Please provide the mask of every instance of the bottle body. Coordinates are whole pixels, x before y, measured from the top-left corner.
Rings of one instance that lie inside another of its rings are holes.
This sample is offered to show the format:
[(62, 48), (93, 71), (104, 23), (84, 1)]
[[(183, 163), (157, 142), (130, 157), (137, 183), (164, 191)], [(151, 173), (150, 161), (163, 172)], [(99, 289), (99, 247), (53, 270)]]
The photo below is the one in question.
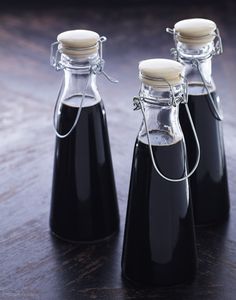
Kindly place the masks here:
[[(187, 56), (192, 52), (186, 47), (182, 53), (181, 60), (185, 65), (185, 75), (188, 79), (189, 85), (189, 89), (188, 104), (196, 130), (200, 144), (201, 150), (201, 158), (197, 169), (190, 179), (195, 224), (198, 226), (204, 226), (217, 224), (227, 219), (229, 212), (229, 198), (227, 178), (227, 171), (224, 144), (223, 129), (223, 121), (216, 118), (211, 102), (213, 101), (217, 111), (221, 112), (220, 100), (217, 95), (215, 86), (211, 74), (211, 57), (208, 56), (212, 46), (210, 42), (209, 46), (204, 49), (195, 52), (194, 57), (199, 58), (198, 52), (202, 54), (198, 69), (191, 64)], [(188, 121), (186, 113), (182, 107), (180, 109), (180, 123), (186, 133), (186, 143), (188, 152), (189, 166), (191, 168), (195, 160), (196, 154), (196, 149), (191, 132), (191, 127)], [(208, 91), (201, 80), (203, 79), (207, 86)], [(199, 69), (202, 74), (202, 79), (200, 76)], [(204, 56), (209, 57), (204, 60)]]
[[(125, 278), (137, 285), (169, 286), (192, 281), (196, 273), (197, 261), (192, 210), (188, 180), (177, 182), (168, 181), (159, 175), (154, 168), (144, 126), (142, 126), (135, 144), (131, 174), (125, 230), (122, 263), (122, 273)], [(155, 105), (150, 107), (146, 105), (145, 114), (146, 114), (153, 154), (157, 166), (164, 175), (170, 178), (182, 178), (186, 173), (186, 161), (183, 137), (178, 118), (178, 107), (165, 106), (161, 107)]]
[(91, 80), (88, 85), (79, 119), (71, 133), (65, 138), (56, 137), (54, 166), (51, 203), (50, 226), (53, 233), (59, 237), (65, 240), (77, 242), (92, 242), (101, 240), (109, 237), (119, 230), (119, 219), (118, 208), (108, 133), (106, 119), (106, 115), (103, 103), (97, 91), (93, 76), (89, 79), (88, 74), (79, 75), (77, 71), (73, 74), (68, 74), (66, 80), (62, 94), (62, 99), (59, 113), (57, 115), (57, 131), (62, 135), (68, 132), (72, 127), (76, 118), (80, 105), (82, 97), (82, 92), (81, 83), (84, 87), (83, 81)]
[[(192, 281), (196, 272), (196, 255), (191, 202), (189, 195), (189, 189), (187, 181), (176, 183), (169, 182), (162, 178), (154, 170), (150, 156), (148, 145), (137, 140), (134, 151), (134, 155), (131, 176), (127, 213), (122, 264), (123, 276), (134, 283), (144, 285), (167, 286)], [(180, 141), (170, 146), (154, 146), (153, 148), (155, 159), (161, 170), (165, 171), (165, 174), (172, 177), (178, 177), (182, 176), (184, 168), (183, 141)]]

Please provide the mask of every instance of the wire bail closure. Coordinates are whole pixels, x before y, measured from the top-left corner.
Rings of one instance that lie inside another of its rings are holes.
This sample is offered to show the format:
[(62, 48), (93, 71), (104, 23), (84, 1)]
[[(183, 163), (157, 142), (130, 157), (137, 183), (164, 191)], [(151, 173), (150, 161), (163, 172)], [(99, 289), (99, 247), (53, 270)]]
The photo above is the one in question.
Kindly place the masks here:
[[(196, 162), (192, 170), (188, 174), (186, 168), (187, 164), (185, 162), (185, 169), (184, 173), (186, 175), (180, 178), (170, 178), (164, 175), (159, 169), (157, 165), (153, 154), (147, 122), (145, 114), (144, 102), (151, 104), (157, 104), (153, 99), (141, 96), (135, 97), (133, 99), (134, 110), (141, 110), (146, 131), (149, 149), (152, 162), (154, 168), (159, 175), (164, 179), (171, 182), (179, 182), (183, 181), (187, 179), (194, 173), (198, 166), (200, 159), (200, 145), (194, 125), (192, 119), (190, 111), (187, 104), (188, 98), (187, 82), (185, 77), (183, 77), (184, 83), (182, 84), (183, 94), (179, 97), (177, 101), (168, 102), (168, 105), (176, 107), (176, 105), (180, 104), (184, 104), (192, 129), (196, 143), (197, 149), (197, 157)], [(175, 97), (173, 93), (173, 90), (169, 82), (168, 82), (163, 78), (159, 78), (156, 80), (161, 80), (167, 82), (169, 86), (171, 95), (171, 99), (174, 99)], [(187, 152), (186, 143), (183, 135), (183, 141), (185, 156), (187, 162)]]
[[(219, 108), (216, 107), (214, 100), (210, 92), (206, 82), (202, 73), (200, 69), (200, 60), (194, 57), (196, 56), (192, 55), (193, 56), (189, 59), (193, 67), (197, 68), (198, 71), (200, 75), (203, 85), (206, 90), (209, 97), (208, 100), (209, 107), (213, 115), (216, 120), (221, 121), (223, 120), (223, 115)], [(167, 32), (173, 35), (175, 46), (175, 48), (171, 48), (170, 52), (174, 59), (180, 62), (182, 57), (182, 56), (179, 51), (177, 45), (180, 34), (173, 29), (169, 28), (166, 28), (166, 32)], [(212, 56), (219, 55), (223, 53), (223, 48), (222, 41), (219, 30), (217, 27), (214, 34), (211, 35), (215, 36), (213, 49), (209, 56)]]
[[(65, 134), (60, 134), (57, 129), (56, 115), (57, 115), (60, 108), (61, 100), (60, 102), (61, 96), (62, 88), (64, 84), (64, 80), (62, 81), (54, 108), (53, 117), (53, 126), (55, 133), (58, 138), (65, 138), (70, 135), (71, 132), (73, 131), (77, 124), (82, 110), (84, 100), (86, 96), (86, 92), (92, 75), (93, 74), (97, 75), (102, 74), (111, 82), (114, 83), (118, 83), (119, 81), (111, 77), (105, 72), (104, 71), (105, 60), (103, 58), (103, 43), (108, 39), (104, 36), (101, 36), (99, 40), (98, 39), (99, 46), (98, 50), (99, 56), (99, 60), (95, 63), (90, 65), (89, 74), (83, 93), (81, 95), (81, 100), (79, 108), (74, 122), (72, 126), (69, 131)], [(56, 71), (59, 71), (65, 68), (61, 63), (60, 58), (61, 51), (58, 49), (59, 41), (52, 43), (50, 49), (50, 65), (56, 69)], [(89, 47), (85, 49), (88, 49), (92, 47)], [(73, 50), (77, 50), (74, 47)], [(73, 67), (69, 68), (73, 69)]]
[(216, 107), (214, 100), (211, 94), (206, 82), (202, 73), (200, 69), (200, 64), (199, 60), (195, 59), (193, 59), (192, 62), (192, 66), (197, 68), (198, 71), (200, 75), (203, 85), (207, 92), (209, 97), (208, 100), (209, 107), (212, 113), (216, 120), (221, 121), (223, 120), (223, 115), (221, 110), (220, 112), (220, 109)]
[[(118, 80), (115, 79), (108, 75), (104, 70), (105, 61), (103, 58), (103, 43), (107, 41), (107, 39), (105, 36), (101, 36), (99, 40), (98, 41), (99, 45), (98, 49), (99, 55), (99, 61), (91, 66), (92, 72), (95, 74), (100, 74), (102, 73), (110, 82), (114, 83), (118, 83)], [(61, 51), (58, 49), (58, 45), (61, 44), (57, 41), (51, 44), (50, 51), (50, 65), (56, 69), (58, 71), (64, 69), (64, 67), (61, 63), (60, 61), (60, 57)], [(95, 47), (93, 46), (89, 47), (83, 49), (86, 50)], [(76, 50), (76, 48), (71, 48), (71, 51), (72, 50)], [(70, 49), (68, 46), (67, 49)]]
[[(222, 41), (219, 30), (217, 27), (215, 30), (215, 33), (209, 35), (211, 35), (215, 37), (213, 41), (214, 41), (214, 45), (213, 50), (211, 54), (212, 56), (217, 55), (219, 55), (223, 53), (223, 46)], [(180, 33), (176, 32), (174, 28), (173, 29), (169, 28), (166, 28), (166, 32), (172, 35), (173, 35), (175, 46), (175, 48), (172, 48), (171, 51), (172, 52), (176, 54), (178, 59), (178, 56), (181, 56), (178, 50), (177, 45), (178, 41), (178, 37), (181, 37)]]
[[(181, 75), (181, 77), (184, 82), (182, 84), (178, 84), (181, 86), (183, 93), (177, 96), (178, 97), (174, 96), (174, 92), (171, 84), (164, 78), (157, 78), (155, 77), (155, 81), (163, 82), (164, 81), (168, 87), (169, 89), (170, 97), (168, 102), (168, 106), (172, 106), (176, 107), (178, 104), (183, 103), (187, 103), (188, 101), (187, 81), (185, 77)], [(144, 101), (150, 104), (156, 104), (156, 101), (151, 98), (145, 97), (139, 97), (137, 98), (140, 99), (146, 100)], [(140, 109), (140, 107), (137, 100), (136, 102), (136, 99), (137, 97), (135, 97), (134, 96), (133, 101), (135, 107), (134, 110), (136, 110)], [(152, 77), (142, 75), (142, 77), (148, 80), (154, 80)]]
[(50, 65), (56, 69), (58, 71), (62, 69), (61, 65), (59, 63), (59, 52), (58, 48), (59, 42), (57, 41), (55, 42), (53, 42), (50, 47)]

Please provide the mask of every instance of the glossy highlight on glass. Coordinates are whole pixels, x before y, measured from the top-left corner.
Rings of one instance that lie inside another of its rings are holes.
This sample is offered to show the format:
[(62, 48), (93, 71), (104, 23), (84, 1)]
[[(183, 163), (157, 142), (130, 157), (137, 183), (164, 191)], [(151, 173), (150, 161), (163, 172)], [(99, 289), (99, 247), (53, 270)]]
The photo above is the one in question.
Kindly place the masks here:
[[(56, 143), (54, 169), (54, 177), (52, 191), (51, 228), (55, 234), (67, 240), (78, 241), (84, 242), (103, 239), (110, 236), (118, 230), (118, 225), (119, 221), (116, 194), (109, 143), (105, 113), (103, 105), (101, 102), (93, 106), (83, 108), (78, 124), (72, 133), (65, 139), (56, 138)], [(59, 132), (67, 132), (76, 116), (78, 108), (63, 104), (60, 115), (58, 116)]]
[[(189, 94), (188, 104), (198, 136), (201, 147), (201, 157), (199, 165), (196, 171), (190, 179), (191, 191), (192, 195), (194, 216), (196, 225), (212, 225), (223, 221), (228, 218), (229, 210), (229, 197), (227, 179), (227, 173), (225, 153), (223, 137), (223, 123), (213, 116), (209, 102), (209, 96), (206, 92), (202, 84), (192, 84), (190, 87), (191, 94)], [(193, 165), (196, 155), (196, 149), (191, 134), (191, 129), (184, 110), (181, 106), (180, 111), (180, 121), (182, 126), (186, 132), (186, 142), (188, 151), (189, 167)], [(211, 91), (211, 95), (216, 106), (218, 106), (217, 96), (215, 91)]]

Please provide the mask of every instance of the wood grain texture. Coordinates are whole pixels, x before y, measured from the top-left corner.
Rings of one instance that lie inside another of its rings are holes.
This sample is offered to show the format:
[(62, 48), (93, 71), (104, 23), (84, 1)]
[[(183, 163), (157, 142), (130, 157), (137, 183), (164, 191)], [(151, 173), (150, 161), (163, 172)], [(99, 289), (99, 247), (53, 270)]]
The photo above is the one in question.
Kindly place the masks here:
[[(236, 18), (234, 13), (236, 6), (231, 0), (220, 4), (199, 6), (195, 5), (183, 7), (179, 6), (163, 5), (108, 7), (87, 7), (73, 6), (42, 9), (6, 10), (0, 12), (0, 84), (1, 88), (0, 135), (0, 284), (0, 299), (50, 299), (120, 299), (185, 299), (234, 300), (236, 292), (236, 168), (236, 140), (235, 97), (236, 93), (235, 76), (236, 65), (235, 56), (236, 43), (235, 32)], [(134, 142), (141, 119), (140, 113), (132, 110), (132, 98), (138, 91), (137, 65), (140, 60), (153, 57), (169, 57), (169, 48), (173, 46), (171, 38), (165, 31), (165, 27), (172, 26), (181, 18), (200, 16), (215, 20), (221, 31), (224, 44), (224, 54), (214, 59), (214, 76), (223, 105), (225, 115), (224, 126), (231, 200), (231, 216), (227, 224), (214, 228), (197, 230), (197, 244), (199, 252), (199, 269), (197, 277), (192, 285), (160, 289), (136, 289), (126, 284), (121, 277), (120, 261), (132, 155)], [(109, 37), (104, 52), (106, 60), (106, 71), (120, 80), (119, 85), (112, 85), (101, 76), (99, 80), (100, 91), (106, 106), (111, 145), (121, 217), (121, 226), (120, 233), (112, 239), (101, 244), (80, 246), (61, 242), (50, 235), (48, 224), (53, 160), (54, 138), (52, 127), (52, 112), (62, 74), (56, 72), (49, 67), (49, 46), (61, 31), (75, 28), (85, 28), (94, 30)]]

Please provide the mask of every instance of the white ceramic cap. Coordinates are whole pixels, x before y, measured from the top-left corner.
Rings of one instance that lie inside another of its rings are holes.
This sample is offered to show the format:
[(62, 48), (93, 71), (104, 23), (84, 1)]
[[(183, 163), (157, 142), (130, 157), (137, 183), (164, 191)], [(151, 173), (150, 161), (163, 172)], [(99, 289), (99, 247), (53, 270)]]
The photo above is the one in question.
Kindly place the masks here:
[(98, 42), (100, 38), (100, 37), (96, 32), (87, 30), (69, 30), (71, 31), (67, 31), (60, 33), (57, 37), (57, 41), (59, 42), (58, 49), (63, 53), (69, 56), (80, 57), (87, 57), (97, 52), (99, 47)]
[(174, 27), (175, 31), (178, 35), (177, 37), (180, 42), (190, 45), (203, 45), (205, 44), (213, 41), (215, 37), (216, 24), (212, 21), (207, 19), (198, 18), (194, 18), (192, 19), (187, 19), (177, 22)]
[(182, 79), (181, 74), (183, 71), (183, 65), (173, 60), (165, 59), (150, 59), (142, 61), (139, 64), (139, 77), (140, 79), (144, 84), (149, 85), (153, 87), (168, 87), (168, 83), (172, 86), (178, 85), (178, 84), (182, 83)]

